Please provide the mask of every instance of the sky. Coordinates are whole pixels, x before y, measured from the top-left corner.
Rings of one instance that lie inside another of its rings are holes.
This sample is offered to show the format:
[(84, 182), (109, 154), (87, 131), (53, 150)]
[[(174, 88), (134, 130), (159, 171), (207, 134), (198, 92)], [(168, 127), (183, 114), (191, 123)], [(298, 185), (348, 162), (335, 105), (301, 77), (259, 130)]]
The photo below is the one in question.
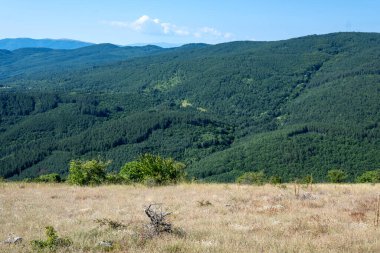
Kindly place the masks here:
[(73, 39), (96, 43), (112, 43), (122, 45), (141, 43), (168, 43), (179, 44), (200, 42), (213, 44), (230, 41), (243, 40), (268, 41), (279, 40), (309, 35), (351, 31), (364, 32), (380, 32), (380, 0), (264, 0), (260, 1), (252, 0), (140, 0), (0, 0), (0, 38), (34, 38)]

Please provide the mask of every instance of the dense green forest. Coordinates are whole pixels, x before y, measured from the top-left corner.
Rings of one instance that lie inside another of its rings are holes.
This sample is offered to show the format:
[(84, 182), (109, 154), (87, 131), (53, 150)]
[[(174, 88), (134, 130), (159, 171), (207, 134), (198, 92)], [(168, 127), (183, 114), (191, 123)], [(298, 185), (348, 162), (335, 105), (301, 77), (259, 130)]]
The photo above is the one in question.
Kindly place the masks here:
[(118, 171), (127, 162), (134, 160), (139, 154), (151, 153), (174, 158), (186, 164), (188, 177), (208, 181), (231, 182), (247, 171), (264, 171), (267, 176), (276, 175), (287, 181), (313, 174), (315, 181), (324, 181), (328, 170), (338, 168), (347, 172), (351, 181), (366, 170), (380, 169), (380, 33), (335, 33), (324, 35), (316, 35), (275, 42), (233, 42), (214, 45), (193, 44), (167, 49), (154, 46), (136, 47), (120, 47), (109, 44), (94, 45), (72, 50), (35, 49), (0, 50), (0, 177), (19, 179), (55, 172), (67, 175), (69, 160), (100, 158), (112, 161), (109, 170)]

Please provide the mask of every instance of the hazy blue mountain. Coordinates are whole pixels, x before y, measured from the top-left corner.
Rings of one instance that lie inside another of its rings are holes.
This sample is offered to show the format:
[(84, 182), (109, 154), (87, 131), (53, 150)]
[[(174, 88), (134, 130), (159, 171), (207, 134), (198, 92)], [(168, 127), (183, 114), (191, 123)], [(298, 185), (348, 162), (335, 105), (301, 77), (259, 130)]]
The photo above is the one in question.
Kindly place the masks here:
[(65, 39), (41, 39), (21, 38), (9, 38), (5, 39), (0, 39), (0, 49), (13, 50), (21, 48), (40, 48), (63, 49), (74, 49), (83, 47), (93, 45), (93, 43), (84, 42), (75, 40)]
[(163, 42), (159, 42), (157, 43), (136, 43), (126, 45), (128, 46), (144, 46), (151, 45), (158, 46), (162, 48), (170, 48), (179, 47), (185, 44), (173, 43), (167, 43)]
[(47, 75), (51, 75), (56, 72), (60, 72), (70, 70), (78, 70), (95, 66), (112, 63), (120, 61), (124, 61), (128, 59), (150, 55), (167, 50), (156, 46), (130, 47), (132, 46), (122, 47), (107, 43), (103, 44), (97, 44), (70, 50), (55, 50), (47, 48), (22, 48), (11, 51), (5, 50), (0, 50), (0, 80), (4, 78), (22, 75), (40, 74)]

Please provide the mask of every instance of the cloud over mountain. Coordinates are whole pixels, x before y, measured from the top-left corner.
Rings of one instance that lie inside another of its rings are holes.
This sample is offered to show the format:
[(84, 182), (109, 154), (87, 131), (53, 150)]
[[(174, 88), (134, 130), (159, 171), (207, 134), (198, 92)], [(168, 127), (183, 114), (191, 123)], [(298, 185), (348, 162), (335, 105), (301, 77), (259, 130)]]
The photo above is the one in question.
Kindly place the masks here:
[(135, 20), (130, 22), (126, 21), (102, 21), (102, 23), (110, 26), (129, 29), (138, 32), (150, 35), (158, 35), (181, 36), (185, 36), (197, 38), (206, 38), (204, 37), (213, 38), (222, 38), (227, 39), (233, 37), (232, 33), (220, 31), (212, 27), (205, 26), (200, 28), (190, 28), (182, 26), (177, 25), (169, 22), (165, 22), (157, 18), (152, 18), (147, 15), (143, 15)]

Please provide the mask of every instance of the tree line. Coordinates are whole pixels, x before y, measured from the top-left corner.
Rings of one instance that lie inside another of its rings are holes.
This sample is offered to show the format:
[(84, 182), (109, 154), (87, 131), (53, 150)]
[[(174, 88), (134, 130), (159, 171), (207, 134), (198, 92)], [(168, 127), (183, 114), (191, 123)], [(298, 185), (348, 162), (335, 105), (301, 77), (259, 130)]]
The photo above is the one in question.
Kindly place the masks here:
[[(150, 186), (158, 186), (162, 185), (175, 184), (191, 180), (186, 173), (186, 165), (171, 158), (165, 158), (159, 155), (155, 155), (148, 153), (140, 155), (136, 160), (128, 162), (122, 166), (118, 173), (106, 171), (111, 162), (99, 159), (85, 160), (72, 160), (69, 164), (69, 173), (67, 177), (63, 178), (57, 173), (44, 174), (32, 179), (28, 178), (23, 181), (30, 182), (57, 183), (66, 182), (73, 185), (88, 186), (94, 186), (104, 184), (131, 184), (135, 183), (144, 184)], [(272, 176), (268, 177), (263, 171), (257, 171), (255, 172), (247, 172), (236, 178), (236, 183), (243, 184), (262, 185), (266, 183), (275, 184), (288, 183), (279, 176)], [(348, 180), (348, 175), (344, 170), (337, 168), (328, 171), (326, 175), (326, 181), (330, 183), (352, 183)], [(380, 183), (380, 169), (365, 172), (356, 178), (354, 182), (359, 183)], [(297, 178), (291, 182), (309, 184), (315, 183), (312, 175), (308, 175), (302, 178)]]

